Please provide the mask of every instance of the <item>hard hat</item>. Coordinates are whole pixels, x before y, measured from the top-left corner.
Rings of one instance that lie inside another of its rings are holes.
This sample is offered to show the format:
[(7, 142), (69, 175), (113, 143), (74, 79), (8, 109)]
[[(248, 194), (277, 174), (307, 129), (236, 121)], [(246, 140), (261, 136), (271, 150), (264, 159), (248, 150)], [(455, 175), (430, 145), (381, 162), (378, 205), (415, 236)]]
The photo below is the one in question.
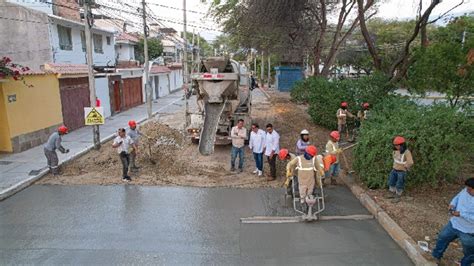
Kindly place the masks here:
[(347, 107), (348, 106), (347, 102), (342, 102), (341, 105), (341, 107)]
[(63, 125), (59, 127), (58, 130), (59, 133), (66, 134), (68, 133), (68, 128), (65, 126)]
[(309, 135), (309, 131), (305, 129), (303, 129), (300, 134), (303, 135)]
[(340, 139), (340, 133), (337, 131), (333, 131), (330, 133), (330, 137), (331, 137), (337, 140), (338, 142)]
[(404, 143), (405, 143), (405, 138), (401, 136), (396, 136), (393, 141), (393, 144), (396, 145), (400, 145)]
[(280, 160), (284, 160), (288, 155), (289, 153), (288, 149), (281, 149), (279, 152), (279, 158)]
[(317, 148), (315, 146), (311, 145), (309, 146), (305, 149), (305, 152), (314, 157), (317, 153)]
[(369, 108), (369, 103), (365, 102), (367, 103), (363, 103), (362, 107), (363, 105), (363, 109), (364, 107), (365, 109)]
[(128, 123), (129, 127), (132, 127), (136, 126), (136, 122), (134, 120), (130, 120)]

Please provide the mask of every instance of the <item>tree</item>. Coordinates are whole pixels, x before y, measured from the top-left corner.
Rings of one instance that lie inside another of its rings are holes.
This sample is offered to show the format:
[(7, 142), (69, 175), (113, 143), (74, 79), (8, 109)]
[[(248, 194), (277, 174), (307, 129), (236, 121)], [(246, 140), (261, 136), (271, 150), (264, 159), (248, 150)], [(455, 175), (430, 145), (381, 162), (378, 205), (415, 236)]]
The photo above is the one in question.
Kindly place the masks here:
[[(194, 43), (195, 47), (197, 47), (198, 41), (199, 38), (200, 51), (200, 55), (203, 57), (213, 56), (213, 49), (209, 42), (202, 37), (197, 34), (194, 34)], [(189, 44), (192, 44), (193, 34), (192, 32), (187, 32), (186, 36)]]
[(413, 92), (423, 94), (427, 92), (434, 91), (446, 94), (451, 107), (468, 105), (470, 102), (468, 97), (474, 96), (474, 38), (465, 32), (474, 32), (474, 18), (466, 17), (461, 17), (454, 20), (445, 27), (439, 28), (437, 32), (433, 33), (434, 37), (432, 42), (426, 47), (419, 47), (414, 53), (414, 63), (408, 70), (407, 82)]
[[(150, 61), (155, 59), (162, 55), (163, 51), (163, 47), (161, 41), (157, 38), (150, 38), (147, 40), (148, 48), (148, 54)], [(138, 46), (138, 56), (137, 56), (140, 62), (143, 63), (144, 61), (144, 39), (140, 39)]]

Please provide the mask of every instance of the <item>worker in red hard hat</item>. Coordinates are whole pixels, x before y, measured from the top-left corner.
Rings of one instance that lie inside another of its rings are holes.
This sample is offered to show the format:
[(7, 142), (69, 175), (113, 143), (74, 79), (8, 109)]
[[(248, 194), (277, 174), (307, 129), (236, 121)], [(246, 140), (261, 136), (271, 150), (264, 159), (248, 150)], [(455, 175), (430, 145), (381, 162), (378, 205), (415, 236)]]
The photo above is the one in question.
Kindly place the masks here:
[[(290, 167), (290, 163), (287, 163), (286, 168), (286, 179), (284, 185), (287, 189), (287, 194), (291, 194), (291, 185), (293, 178), (295, 174), (295, 167)], [(296, 154), (290, 153), (288, 149), (281, 149), (279, 152), (278, 157), (281, 161), (285, 161), (289, 162), (296, 158)]]
[(346, 140), (349, 139), (349, 133), (347, 127), (347, 117), (352, 118), (355, 116), (353, 114), (349, 112), (348, 107), (348, 103), (346, 102), (342, 102), (339, 109), (338, 109), (336, 114), (337, 118), (338, 130), (340, 134), (343, 134), (345, 131), (346, 136)]
[(393, 198), (393, 203), (399, 202), (405, 187), (405, 181), (407, 173), (414, 164), (413, 158), (411, 153), (407, 147), (405, 138), (401, 136), (396, 136), (393, 140), (393, 167), (389, 175), (389, 194), (386, 198)]
[(362, 104), (362, 110), (359, 110), (357, 114), (357, 117), (359, 121), (361, 124), (366, 120), (368, 119), (369, 115), (369, 110), (370, 106), (369, 103), (366, 102)]
[(44, 153), (46, 157), (48, 166), (50, 171), (53, 175), (59, 175), (59, 169), (58, 162), (59, 164), (58, 156), (55, 150), (59, 150), (62, 153), (68, 153), (70, 149), (65, 149), (62, 145), (62, 136), (68, 133), (68, 128), (62, 124), (57, 130), (57, 131), (51, 134), (44, 146)]
[(306, 149), (304, 154), (297, 157), (288, 163), (289, 167), (298, 170), (296, 175), (298, 180), (298, 187), (300, 198), (301, 205), (305, 202), (306, 197), (312, 194), (314, 190), (315, 184), (315, 180), (319, 188), (321, 180), (316, 176), (320, 176), (324, 175), (324, 170), (321, 165), (317, 162), (316, 158), (317, 154), (317, 149), (314, 145), (309, 145)]
[(325, 151), (326, 160), (331, 159), (331, 161), (329, 169), (327, 169), (326, 174), (326, 178), (329, 178), (332, 185), (336, 185), (337, 184), (336, 179), (338, 177), (340, 169), (340, 153), (341, 155), (343, 149), (339, 148), (340, 133), (337, 131), (332, 131), (329, 135), (329, 139), (326, 145), (326, 153)]
[(137, 124), (135, 120), (130, 120), (128, 123), (130, 129), (129, 130), (127, 134), (133, 141), (134, 144), (133, 149), (130, 153), (130, 169), (133, 173), (139, 170), (139, 168), (136, 163), (137, 156), (138, 152), (138, 147), (141, 134), (142, 135), (140, 131), (137, 128)]

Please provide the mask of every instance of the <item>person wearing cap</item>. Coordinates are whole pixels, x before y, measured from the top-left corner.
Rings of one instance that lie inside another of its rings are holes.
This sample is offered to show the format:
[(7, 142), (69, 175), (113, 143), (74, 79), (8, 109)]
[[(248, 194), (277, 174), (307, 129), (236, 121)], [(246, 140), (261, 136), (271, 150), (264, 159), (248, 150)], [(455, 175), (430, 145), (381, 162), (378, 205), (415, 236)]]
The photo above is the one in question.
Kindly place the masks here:
[[(291, 184), (293, 180), (294, 175), (296, 174), (296, 170), (295, 167), (291, 167), (289, 163), (287, 163), (286, 168), (286, 179), (284, 185), (287, 189), (287, 194), (291, 194)], [(290, 153), (288, 149), (281, 149), (278, 156), (281, 161), (287, 161), (289, 162), (296, 158), (296, 154)]]
[(131, 178), (128, 174), (129, 167), (130, 163), (130, 153), (131, 153), (133, 149), (137, 149), (135, 144), (130, 136), (126, 134), (126, 132), (124, 128), (120, 128), (118, 131), (117, 136), (114, 140), (112, 146), (114, 148), (116, 148), (120, 158), (122, 165), (122, 180), (126, 182), (130, 182)]
[(414, 163), (412, 155), (406, 144), (405, 138), (401, 136), (396, 136), (393, 140), (393, 166), (391, 171), (389, 175), (389, 194), (386, 198), (393, 198), (392, 202), (395, 203), (399, 202), (405, 186), (405, 180), (407, 173), (413, 165)]
[(254, 158), (256, 165), (256, 169), (253, 173), (258, 175), (259, 177), (263, 175), (263, 153), (265, 141), (265, 137), (266, 133), (261, 129), (259, 129), (259, 125), (257, 123), (253, 123), (251, 127), (251, 130), (249, 142), (249, 146), (250, 150), (252, 150)]
[(139, 140), (141, 135), (142, 135), (140, 131), (137, 128), (137, 126), (136, 121), (132, 120), (131, 119), (128, 123), (130, 129), (127, 134), (133, 141), (135, 145), (134, 149), (131, 151), (130, 156), (130, 167), (131, 171), (136, 172), (140, 168), (136, 165), (136, 161), (138, 150)]
[(435, 259), (440, 260), (450, 243), (458, 238), (462, 245), (464, 256), (461, 261), (461, 266), (466, 266), (474, 264), (474, 178), (472, 177), (465, 181), (465, 188), (453, 198), (449, 205), (449, 212), (451, 217), (448, 223), (441, 231), (438, 235), (438, 239), (436, 245), (432, 252), (432, 255)]
[(308, 147), (310, 145), (309, 136), (309, 131), (305, 129), (303, 129), (300, 134), (300, 140), (299, 138), (296, 144), (296, 154), (297, 156), (302, 155), (304, 154), (306, 147)]
[(321, 184), (320, 178), (315, 178), (316, 176), (320, 176), (324, 175), (324, 170), (321, 166), (316, 160), (317, 152), (317, 148), (311, 145), (306, 148), (304, 155), (298, 156), (288, 163), (290, 168), (296, 169), (297, 173), (296, 175), (298, 178), (298, 187), (300, 198), (301, 205), (305, 202), (306, 197), (313, 193), (315, 184), (315, 180), (319, 188)]
[(347, 127), (347, 117), (352, 118), (354, 117), (353, 114), (348, 111), (348, 106), (347, 102), (342, 102), (339, 109), (338, 109), (336, 114), (337, 118), (338, 130), (340, 134), (346, 133), (346, 140), (349, 139), (349, 133)]
[(44, 153), (46, 157), (48, 166), (50, 171), (53, 175), (59, 175), (59, 165), (58, 167), (59, 160), (57, 155), (56, 150), (58, 150), (62, 153), (68, 153), (70, 149), (65, 149), (62, 145), (62, 136), (68, 133), (68, 128), (65, 126), (60, 126), (57, 131), (51, 134), (48, 139), (44, 146)]
[(280, 135), (273, 129), (273, 125), (271, 124), (267, 124), (266, 127), (266, 131), (267, 131), (265, 139), (265, 148), (264, 152), (270, 167), (270, 175), (267, 179), (267, 181), (272, 181), (276, 179), (276, 159), (279, 152), (279, 145)]
[(329, 135), (329, 139), (326, 145), (326, 153), (325, 151), (326, 160), (331, 159), (330, 167), (329, 167), (328, 172), (327, 170), (324, 177), (329, 178), (332, 185), (336, 185), (337, 184), (336, 179), (338, 177), (340, 169), (340, 154), (342, 153), (342, 149), (339, 148), (340, 133), (337, 131), (332, 131)]

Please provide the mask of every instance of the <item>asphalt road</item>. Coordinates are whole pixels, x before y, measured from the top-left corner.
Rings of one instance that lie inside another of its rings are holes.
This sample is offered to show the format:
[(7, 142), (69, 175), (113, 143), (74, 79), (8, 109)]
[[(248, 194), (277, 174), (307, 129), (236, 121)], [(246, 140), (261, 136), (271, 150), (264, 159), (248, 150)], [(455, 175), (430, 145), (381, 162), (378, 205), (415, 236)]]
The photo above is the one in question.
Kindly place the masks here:
[[(35, 185), (0, 203), (0, 264), (98, 264), (102, 265), (119, 264), (190, 265), (412, 265), (407, 256), (374, 220), (354, 221), (322, 221), (311, 223), (285, 224), (241, 224), (239, 218), (259, 215), (282, 216), (293, 214), (292, 209), (285, 207), (282, 191), (273, 189), (213, 189), (170, 187), (150, 187), (123, 185), (109, 186), (47, 186)], [(327, 210), (323, 215), (369, 214), (344, 186), (328, 189)]]

